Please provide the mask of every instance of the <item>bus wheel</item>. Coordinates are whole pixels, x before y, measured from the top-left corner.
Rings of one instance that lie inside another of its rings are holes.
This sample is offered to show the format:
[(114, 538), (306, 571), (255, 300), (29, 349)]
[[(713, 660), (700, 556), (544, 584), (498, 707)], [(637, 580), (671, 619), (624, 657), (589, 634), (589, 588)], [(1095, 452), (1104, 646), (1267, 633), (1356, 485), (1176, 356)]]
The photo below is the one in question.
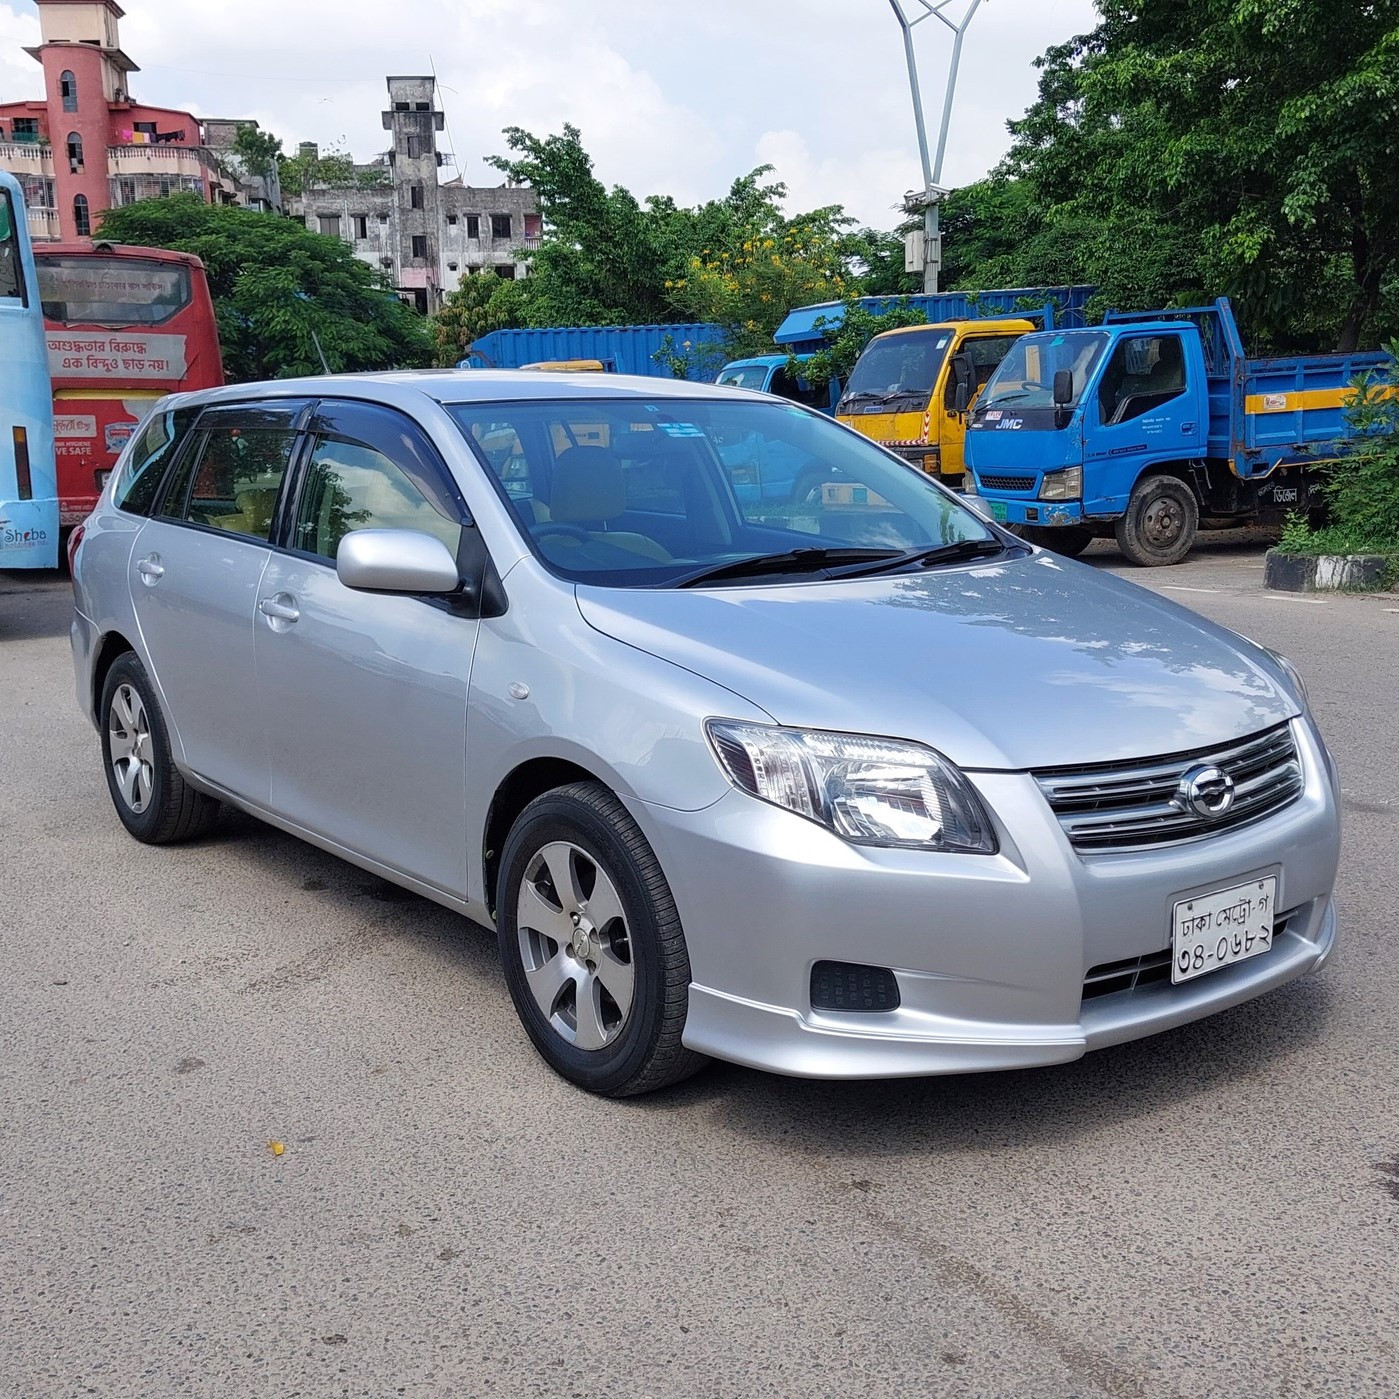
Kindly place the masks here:
[(1122, 553), (1134, 564), (1145, 567), (1173, 565), (1183, 560), (1193, 547), (1199, 524), (1199, 509), (1194, 493), (1188, 485), (1177, 477), (1161, 475), (1140, 479), (1132, 491), (1125, 513), (1115, 523), (1115, 536)]
[(1030, 526), (1018, 526), (1016, 533), (1027, 542), (1048, 549), (1068, 558), (1077, 558), (1085, 551), (1095, 536), (1090, 529), (1083, 527), (1065, 527), (1057, 528)]

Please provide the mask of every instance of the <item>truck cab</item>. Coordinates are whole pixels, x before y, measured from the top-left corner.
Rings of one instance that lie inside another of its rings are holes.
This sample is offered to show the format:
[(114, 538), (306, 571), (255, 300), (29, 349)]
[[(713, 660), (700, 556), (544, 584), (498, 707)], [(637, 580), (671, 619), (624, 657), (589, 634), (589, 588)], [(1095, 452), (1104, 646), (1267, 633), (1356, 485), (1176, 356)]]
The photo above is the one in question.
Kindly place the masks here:
[[(762, 391), (832, 414), (841, 391), (839, 379), (824, 383), (811, 381), (791, 373), (789, 356), (784, 353), (743, 358), (725, 364), (715, 380), (716, 384)], [(811, 359), (810, 354), (795, 356), (801, 363)]]
[(895, 329), (875, 336), (860, 354), (835, 410), (839, 421), (886, 447), (953, 488), (962, 486), (964, 471), (964, 436), (969, 410), (1003, 358), (1020, 337), (1036, 329), (1034, 322), (1020, 317), (953, 321)]
[(1383, 369), (1388, 357), (1376, 352), (1247, 359), (1226, 297), (1211, 306), (1150, 313), (1109, 313), (1100, 327), (1028, 334), (1005, 356), (970, 415), (967, 442), (970, 488), (985, 500), (993, 517), (1045, 546), (1075, 557), (1098, 535), (1113, 535), (1126, 558), (1142, 566), (1174, 564), (1186, 556), (1202, 523), (1223, 527), (1271, 519), (1306, 507), (1321, 478), (1317, 470), (1342, 458), (1353, 444), (1344, 410), (1357, 376)]

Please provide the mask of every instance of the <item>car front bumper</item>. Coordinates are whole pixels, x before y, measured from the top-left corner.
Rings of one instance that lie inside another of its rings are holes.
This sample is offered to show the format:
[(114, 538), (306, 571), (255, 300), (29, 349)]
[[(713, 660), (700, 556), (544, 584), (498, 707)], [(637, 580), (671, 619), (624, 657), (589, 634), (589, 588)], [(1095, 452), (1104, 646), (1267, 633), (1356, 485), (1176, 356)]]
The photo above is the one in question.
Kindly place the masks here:
[[(1131, 853), (1081, 856), (1072, 849), (1029, 773), (970, 773), (999, 827), (1001, 851), (995, 856), (950, 855), (852, 846), (814, 823), (734, 791), (699, 813), (629, 802), (667, 875), (685, 930), (693, 975), (684, 1043), (715, 1057), (792, 1075), (835, 1078), (911, 1076), (1043, 1065), (1074, 1060), (1086, 1051), (1174, 1028), (1257, 996), (1322, 964), (1335, 944), (1337, 920), (1332, 898), (1339, 842), (1336, 796), (1329, 760), (1309, 720), (1293, 723), (1307, 781), (1297, 801), (1262, 821), (1204, 840)], [(1084, 1000), (1088, 969), (1169, 949), (1172, 905), (1181, 897), (1274, 873), (1284, 922), (1268, 952), (1176, 986), (1167, 980)], [(822, 959), (892, 968), (902, 1001), (895, 1011), (862, 1013), (814, 1010), (810, 1001), (811, 967)]]

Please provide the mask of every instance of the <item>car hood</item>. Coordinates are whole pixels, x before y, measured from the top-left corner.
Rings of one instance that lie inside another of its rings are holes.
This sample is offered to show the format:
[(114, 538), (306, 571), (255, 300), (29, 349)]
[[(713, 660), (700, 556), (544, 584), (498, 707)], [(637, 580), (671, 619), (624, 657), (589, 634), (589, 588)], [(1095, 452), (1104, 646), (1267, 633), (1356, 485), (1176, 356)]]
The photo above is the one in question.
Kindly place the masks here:
[(1258, 731), (1300, 712), (1277, 671), (1259, 648), (1184, 608), (1113, 576), (1042, 551), (1001, 562), (858, 580), (799, 582), (677, 590), (614, 589), (580, 585), (575, 592), (584, 619), (600, 632), (711, 679), (750, 700), (782, 725), (860, 732), (923, 741), (967, 768), (1015, 769), (1133, 759), (1220, 744)]

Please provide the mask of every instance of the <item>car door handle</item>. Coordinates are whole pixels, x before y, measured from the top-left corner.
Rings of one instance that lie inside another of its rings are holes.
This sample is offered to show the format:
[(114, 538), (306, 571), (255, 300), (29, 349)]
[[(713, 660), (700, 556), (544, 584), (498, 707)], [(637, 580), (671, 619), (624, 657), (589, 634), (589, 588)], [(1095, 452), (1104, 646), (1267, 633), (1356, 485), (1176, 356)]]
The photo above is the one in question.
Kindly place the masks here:
[(156, 556), (153, 555), (139, 561), (136, 567), (141, 577), (148, 582), (153, 583), (163, 577), (165, 571), (164, 566), (160, 564)]
[(293, 623), (299, 619), (300, 612), (288, 594), (279, 594), (275, 596), (262, 599), (258, 605), (261, 612), (269, 618)]

